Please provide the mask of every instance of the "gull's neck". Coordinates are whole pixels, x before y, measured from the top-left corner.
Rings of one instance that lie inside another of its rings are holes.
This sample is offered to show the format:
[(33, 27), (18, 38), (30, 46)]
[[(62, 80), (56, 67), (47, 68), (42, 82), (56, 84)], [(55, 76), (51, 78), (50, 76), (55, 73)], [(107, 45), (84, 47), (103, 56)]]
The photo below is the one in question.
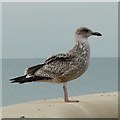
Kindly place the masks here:
[(80, 37), (76, 36), (76, 43), (78, 46), (82, 43), (87, 43), (87, 38), (86, 37), (78, 36)]

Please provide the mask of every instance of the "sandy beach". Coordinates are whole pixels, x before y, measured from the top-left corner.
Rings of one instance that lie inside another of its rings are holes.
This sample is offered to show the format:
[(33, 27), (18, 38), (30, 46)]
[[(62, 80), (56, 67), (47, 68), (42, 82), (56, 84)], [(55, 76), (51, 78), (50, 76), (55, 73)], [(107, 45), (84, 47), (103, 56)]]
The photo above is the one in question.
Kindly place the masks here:
[(19, 104), (7, 106), (0, 108), (0, 111), (2, 108), (2, 114), (0, 114), (1, 117), (4, 118), (118, 118), (118, 93), (116, 92), (113, 92), (109, 93), (103, 93), (87, 95), (72, 97), (69, 98), (72, 99), (76, 99), (80, 101), (77, 103), (65, 103), (62, 98), (55, 99), (43, 100), (34, 101), (26, 103)]

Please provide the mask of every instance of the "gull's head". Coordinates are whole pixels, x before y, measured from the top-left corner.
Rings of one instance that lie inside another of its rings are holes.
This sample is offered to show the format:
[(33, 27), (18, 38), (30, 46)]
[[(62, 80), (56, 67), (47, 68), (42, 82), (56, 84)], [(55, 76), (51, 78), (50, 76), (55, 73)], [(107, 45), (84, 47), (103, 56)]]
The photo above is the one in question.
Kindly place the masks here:
[(76, 33), (76, 37), (79, 39), (80, 38), (86, 38), (86, 39), (91, 36), (93, 35), (98, 36), (102, 36), (102, 34), (98, 32), (94, 32), (88, 28), (84, 27), (81, 27), (77, 29), (75, 35)]

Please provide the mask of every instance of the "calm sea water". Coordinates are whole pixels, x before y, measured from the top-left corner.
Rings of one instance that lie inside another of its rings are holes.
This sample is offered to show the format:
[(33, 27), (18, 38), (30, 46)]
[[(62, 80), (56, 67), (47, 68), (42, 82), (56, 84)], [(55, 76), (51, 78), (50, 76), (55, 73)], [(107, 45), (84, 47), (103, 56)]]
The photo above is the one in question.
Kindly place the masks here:
[[(45, 60), (43, 59), (3, 59), (2, 64), (2, 106), (6, 106), (8, 105), (20, 103), (35, 100), (39, 100), (43, 99), (54, 98), (63, 97), (63, 93), (62, 84), (56, 84), (37, 82), (37, 83), (17, 84), (11, 84), (9, 81), (10, 78), (13, 78), (23, 74), (25, 68), (34, 65), (41, 63)], [(92, 58), (90, 62), (90, 65), (86, 73), (79, 78), (73, 81), (68, 82), (68, 86), (69, 96), (74, 96), (81, 95), (98, 93), (105, 92), (109, 92), (118, 91), (118, 62), (117, 58)]]

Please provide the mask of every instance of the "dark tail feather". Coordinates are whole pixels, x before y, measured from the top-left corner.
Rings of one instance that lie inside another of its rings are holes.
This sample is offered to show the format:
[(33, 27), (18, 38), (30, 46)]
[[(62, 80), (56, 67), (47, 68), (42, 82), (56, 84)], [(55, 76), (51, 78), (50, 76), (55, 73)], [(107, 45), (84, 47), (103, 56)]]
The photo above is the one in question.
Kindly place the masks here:
[(20, 83), (26, 79), (26, 75), (18, 77), (11, 79), (10, 78), (11, 83)]
[(25, 76), (21, 76), (16, 78), (10, 79), (11, 83), (20, 83), (20, 84), (28, 82), (36, 82), (40, 80), (46, 80), (51, 79), (53, 78), (45, 77), (41, 77), (37, 76), (31, 77), (26, 78), (26, 74)]

